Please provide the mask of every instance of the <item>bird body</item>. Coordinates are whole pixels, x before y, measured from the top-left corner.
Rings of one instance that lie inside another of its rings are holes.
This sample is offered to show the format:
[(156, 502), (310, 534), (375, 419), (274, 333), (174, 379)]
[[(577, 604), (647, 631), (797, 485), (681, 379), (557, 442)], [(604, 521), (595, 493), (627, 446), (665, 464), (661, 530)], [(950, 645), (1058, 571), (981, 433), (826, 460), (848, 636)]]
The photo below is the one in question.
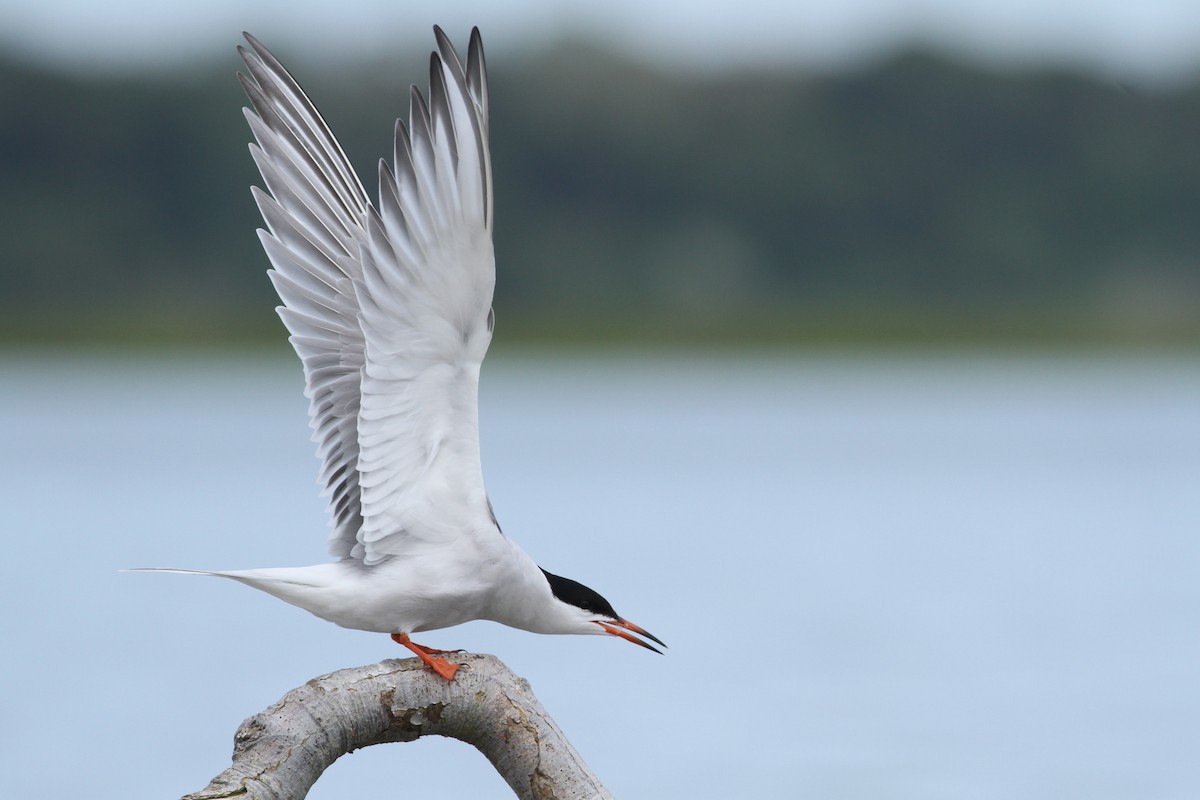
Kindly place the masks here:
[(439, 50), (431, 55), (429, 101), (413, 86), (408, 125), (397, 119), (393, 167), (379, 161), (379, 204), (372, 204), (331, 131), (294, 79), (262, 44), (246, 33), (249, 49), (239, 48), (248, 71), (239, 77), (255, 110), (245, 114), (256, 139), (250, 150), (267, 188), (252, 190), (268, 229), (258, 233), (273, 268), (268, 273), (284, 305), (277, 308), (303, 366), (312, 428), (322, 464), (320, 480), (330, 498), (332, 563), (303, 567), (227, 571), (163, 570), (225, 577), (258, 589), (343, 627), (390, 634), (448, 679), (455, 669), (407, 636), (483, 618), (537, 633), (609, 634), (655, 649), (630, 633), (663, 643), (621, 616), (594, 590), (543, 570), (501, 531), (484, 488), (479, 447), (478, 382), (495, 323), (491, 304), (495, 284), (487, 78), (480, 33), (474, 29), (465, 66), (441, 30), (434, 28)]
[(577, 625), (569, 607), (561, 617), (546, 612), (554, 607), (553, 596), (542, 570), (508, 538), (497, 537), (483, 548), (465, 547), (390, 560), (370, 568), (350, 558), (311, 566), (222, 571), (171, 570), (229, 578), (265, 592), (344, 628), (384, 633), (413, 633), (449, 628), (472, 620), (485, 619), (537, 633), (592, 633), (588, 626)]

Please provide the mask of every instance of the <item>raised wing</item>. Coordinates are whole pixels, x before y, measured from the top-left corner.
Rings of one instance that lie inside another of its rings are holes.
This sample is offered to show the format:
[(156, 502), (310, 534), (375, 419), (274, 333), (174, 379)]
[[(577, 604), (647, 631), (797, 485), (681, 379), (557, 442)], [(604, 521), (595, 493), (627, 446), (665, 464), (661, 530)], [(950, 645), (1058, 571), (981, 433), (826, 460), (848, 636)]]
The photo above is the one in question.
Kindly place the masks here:
[(247, 34), (250, 49), (239, 48), (250, 75), (241, 79), (257, 114), (246, 113), (258, 144), (250, 146), (269, 193), (253, 190), (269, 230), (259, 234), (274, 269), (269, 274), (284, 304), (278, 311), (303, 362), (314, 437), (323, 463), (320, 480), (330, 498), (332, 553), (370, 564), (469, 532), (495, 529), (484, 492), (479, 457), (477, 399), (479, 368), (491, 339), (494, 272), (486, 73), (479, 31), (473, 30), (465, 69), (441, 29), (435, 29), (439, 49), (431, 57), (429, 103), (412, 87), (409, 125), (396, 121), (395, 170), (379, 162), (379, 208), (372, 205), (327, 125), (295, 81), (263, 45)]

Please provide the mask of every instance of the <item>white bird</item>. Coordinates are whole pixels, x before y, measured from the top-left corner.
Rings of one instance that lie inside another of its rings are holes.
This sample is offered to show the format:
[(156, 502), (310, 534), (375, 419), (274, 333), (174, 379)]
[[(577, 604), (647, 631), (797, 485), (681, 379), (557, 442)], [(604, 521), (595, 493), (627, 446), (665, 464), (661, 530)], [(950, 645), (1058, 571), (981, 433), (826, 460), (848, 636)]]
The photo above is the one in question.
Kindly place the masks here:
[(616, 613), (610, 603), (589, 587), (545, 571), (501, 531), (484, 488), (480, 458), (477, 402), (480, 367), (492, 337), (495, 270), (492, 237), (492, 189), (488, 134), (488, 87), (481, 36), (473, 29), (465, 68), (442, 30), (434, 28), (438, 50), (431, 55), (429, 102), (412, 86), (408, 126), (396, 120), (394, 169), (379, 161), (379, 206), (372, 205), (342, 150), (311, 101), (273, 55), (248, 33), (249, 49), (238, 47), (250, 75), (238, 75), (257, 114), (244, 110), (257, 143), (249, 146), (268, 191), (252, 190), (268, 229), (258, 233), (273, 268), (268, 273), (283, 303), (278, 310), (303, 365), (324, 490), (330, 497), (332, 563), (303, 567), (224, 571), (168, 570), (226, 577), (263, 591), (345, 628), (388, 633), (449, 681), (459, 666), (435, 655), (445, 653), (413, 643), (409, 635), (484, 618), (539, 634), (609, 634), (660, 652), (632, 634), (663, 642)]

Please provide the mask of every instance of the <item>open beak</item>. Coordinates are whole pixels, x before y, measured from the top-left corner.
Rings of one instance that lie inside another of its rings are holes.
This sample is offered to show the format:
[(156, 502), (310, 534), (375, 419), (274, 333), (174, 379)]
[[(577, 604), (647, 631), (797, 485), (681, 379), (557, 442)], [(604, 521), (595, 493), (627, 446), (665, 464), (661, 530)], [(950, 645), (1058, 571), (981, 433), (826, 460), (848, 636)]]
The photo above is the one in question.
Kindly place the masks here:
[(611, 621), (594, 621), (608, 633), (658, 653), (663, 654), (657, 648), (630, 634), (636, 634), (652, 641), (665, 648), (665, 644), (659, 639), (635, 624), (623, 619)]

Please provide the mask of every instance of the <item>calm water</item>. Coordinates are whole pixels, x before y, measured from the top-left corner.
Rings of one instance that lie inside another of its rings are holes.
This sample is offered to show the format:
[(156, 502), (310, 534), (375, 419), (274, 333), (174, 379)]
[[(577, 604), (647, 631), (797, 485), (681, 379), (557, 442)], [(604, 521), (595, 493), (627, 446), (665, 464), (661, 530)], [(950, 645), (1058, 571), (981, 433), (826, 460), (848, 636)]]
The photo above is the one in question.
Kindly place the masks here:
[[(1023, 798), (1194, 798), (1200, 795), (1200, 366), (1198, 358), (931, 354), (890, 357), (508, 357), (484, 367), (484, 468), (500, 522), (548, 569), (585, 581), (672, 646), (665, 658), (599, 638), (540, 637), (481, 623), (426, 636), (427, 644), (495, 652), (527, 679), (576, 746), (618, 797)], [(185, 577), (117, 574), (121, 566), (240, 567), (312, 563), (324, 559), (324, 526), (297, 367), (287, 358), (163, 356), (142, 359), (10, 353), (0, 358), (0, 460), (10, 569), (0, 588), (6, 619), (0, 760), (9, 797), (168, 797), (198, 789), (226, 765), (237, 723), (314, 675), (403, 654), (383, 636), (344, 631), (240, 586)], [(453, 741), (360, 750), (335, 765), (310, 796), (320, 798), (455, 791), (470, 796), (505, 796), (506, 788), (476, 753)]]

